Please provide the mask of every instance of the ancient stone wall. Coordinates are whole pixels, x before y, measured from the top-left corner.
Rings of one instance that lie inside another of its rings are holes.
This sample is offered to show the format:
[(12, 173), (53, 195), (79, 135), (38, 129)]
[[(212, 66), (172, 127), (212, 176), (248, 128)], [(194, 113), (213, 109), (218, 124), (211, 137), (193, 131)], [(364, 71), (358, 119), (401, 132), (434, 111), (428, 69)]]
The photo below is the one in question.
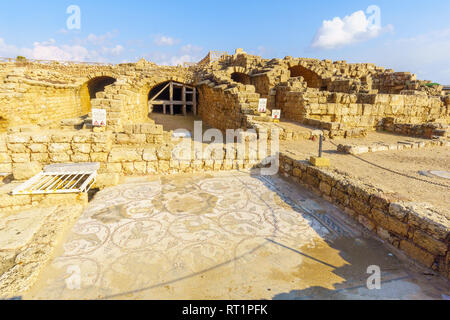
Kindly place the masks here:
[(396, 198), (395, 194), (386, 194), (372, 186), (363, 184), (338, 172), (314, 167), (303, 161), (297, 161), (286, 155), (280, 155), (280, 173), (291, 178), (295, 181), (307, 186), (327, 200), (337, 205), (356, 221), (360, 223), (363, 227), (375, 233), (381, 238), (400, 250), (425, 267), (430, 268), (450, 278), (450, 261), (449, 222), (445, 214), (438, 212), (430, 205), (415, 203)]
[[(89, 113), (91, 106), (107, 109), (112, 128), (117, 128), (120, 132), (120, 125), (136, 121), (142, 121), (148, 118), (148, 93), (152, 86), (167, 80), (176, 80), (185, 83), (192, 83), (193, 77), (188, 70), (180, 67), (160, 67), (144, 60), (133, 64), (105, 65), (73, 64), (68, 65), (55, 63), (46, 64), (36, 63), (8, 63), (0, 64), (0, 130), (4, 131), (8, 128), (24, 124), (37, 124), (44, 121), (59, 120), (83, 115)], [(88, 85), (93, 79), (105, 77), (116, 79), (116, 83), (109, 85), (95, 96), (90, 96)]]
[(421, 137), (429, 139), (442, 137), (446, 138), (450, 136), (450, 125), (443, 123), (438, 123), (434, 122), (426, 123), (415, 124), (405, 123), (398, 123), (397, 119), (392, 117), (388, 117), (383, 120), (382, 124), (381, 129), (385, 131), (412, 137)]
[(200, 97), (198, 106), (199, 114), (207, 125), (224, 131), (228, 129), (245, 128), (245, 113), (251, 113), (257, 109), (259, 99), (259, 95), (254, 92), (254, 87), (249, 85), (245, 86), (239, 91), (238, 87), (225, 89), (226, 84), (217, 86), (213, 83), (209, 82), (198, 86), (199, 96)]
[[(254, 158), (246, 153), (245, 139), (239, 135), (240, 142), (230, 148), (217, 144), (211, 146), (203, 145), (201, 151), (205, 157), (199, 156), (194, 153), (185, 155), (179, 153), (179, 141), (172, 139), (171, 132), (164, 132), (162, 126), (149, 123), (124, 125), (123, 133), (117, 133), (109, 131), (96, 133), (88, 130), (75, 130), (36, 132), (4, 133), (0, 135), (0, 173), (9, 173), (19, 180), (25, 180), (38, 173), (44, 165), (55, 163), (70, 163), (99, 162), (100, 166), (97, 186), (101, 187), (117, 184), (121, 175), (167, 174), (171, 173), (216, 170), (229, 170), (239, 168), (247, 168), (258, 163), (258, 154)], [(243, 148), (238, 146), (242, 144)]]
[(443, 98), (424, 95), (366, 94), (355, 94), (335, 93), (308, 89), (303, 91), (291, 91), (284, 86), (279, 86), (277, 90), (277, 104), (281, 109), (284, 118), (304, 123), (307, 119), (318, 120), (324, 122), (331, 122), (344, 125), (349, 128), (363, 128), (374, 129), (379, 125), (381, 120), (387, 117), (394, 117), (400, 123), (420, 124), (440, 120), (447, 123), (450, 119), (450, 111), (447, 102)]
[[(148, 117), (148, 94), (152, 87), (170, 80), (192, 85), (210, 80), (216, 89), (223, 92), (214, 94), (204, 87), (205, 95), (199, 95), (199, 102), (207, 112), (201, 114), (210, 125), (225, 127), (227, 122), (233, 128), (238, 126), (246, 127), (241, 115), (254, 109), (255, 92), (261, 98), (268, 98), (268, 109), (282, 109), (287, 118), (298, 121), (307, 118), (328, 122), (339, 122), (349, 126), (359, 125), (373, 127), (379, 116), (400, 116), (402, 121), (414, 123), (428, 120), (446, 115), (444, 110), (436, 111), (439, 99), (431, 96), (443, 97), (441, 87), (429, 87), (426, 82), (416, 80), (413, 74), (389, 70), (370, 64), (349, 64), (344, 61), (321, 60), (304, 58), (265, 59), (239, 51), (233, 55), (225, 55), (216, 61), (190, 68), (176, 67), (164, 67), (142, 60), (137, 63), (110, 65), (14, 62), (0, 64), (0, 130), (24, 124), (32, 124), (80, 116), (89, 112), (91, 107), (107, 109), (109, 129), (120, 133), (124, 124), (146, 121)], [(93, 80), (106, 76), (117, 81), (94, 95), (88, 86)], [(375, 98), (364, 98), (363, 94), (384, 93), (409, 95), (409, 98), (393, 98), (388, 102), (371, 101)], [(348, 103), (346, 94), (343, 101), (337, 101), (330, 92), (358, 94), (357, 101)], [(230, 99), (228, 90), (237, 88), (239, 97)], [(400, 111), (378, 111), (398, 104)], [(426, 105), (420, 103), (424, 99), (433, 99)], [(301, 93), (306, 88), (310, 89), (304, 97)], [(375, 117), (371, 117), (374, 113), (368, 109), (377, 109)], [(237, 98), (239, 105), (234, 104)]]

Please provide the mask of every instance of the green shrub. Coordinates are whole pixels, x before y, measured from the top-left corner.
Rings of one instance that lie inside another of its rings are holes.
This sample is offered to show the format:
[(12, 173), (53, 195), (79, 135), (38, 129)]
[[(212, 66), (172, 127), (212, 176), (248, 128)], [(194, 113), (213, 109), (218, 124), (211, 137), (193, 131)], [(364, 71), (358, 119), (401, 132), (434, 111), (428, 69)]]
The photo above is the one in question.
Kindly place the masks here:
[(22, 56), (17, 56), (16, 60), (19, 61), (26, 61), (27, 60), (26, 57)]
[(427, 83), (426, 86), (431, 87), (435, 86), (439, 86), (441, 84), (437, 83)]

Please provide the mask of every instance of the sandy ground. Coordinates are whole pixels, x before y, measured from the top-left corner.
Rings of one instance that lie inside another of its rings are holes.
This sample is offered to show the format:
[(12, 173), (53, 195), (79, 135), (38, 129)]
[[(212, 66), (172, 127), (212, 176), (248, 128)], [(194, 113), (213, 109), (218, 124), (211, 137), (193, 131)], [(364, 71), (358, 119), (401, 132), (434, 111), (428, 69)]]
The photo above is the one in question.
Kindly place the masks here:
[[(189, 131), (193, 134), (194, 125), (194, 121), (202, 121), (200, 117), (189, 114), (187, 116), (179, 115), (166, 115), (159, 113), (152, 113), (150, 116), (155, 122), (157, 124), (163, 125), (165, 131), (174, 131), (178, 129), (185, 129)], [(203, 132), (210, 128), (203, 121), (202, 126)]]
[[(67, 237), (53, 261), (30, 292), (25, 295), (25, 299), (262, 299), (439, 299), (449, 294), (449, 283), (440, 277), (426, 276), (413, 271), (407, 263), (397, 258), (380, 242), (368, 237), (344, 218), (340, 210), (302, 188), (278, 177), (261, 177), (242, 172), (217, 173), (128, 179), (124, 184), (103, 190), (97, 194)], [(367, 268), (375, 264), (381, 268), (381, 290), (367, 289)]]
[[(435, 170), (444, 171), (450, 171), (450, 147), (431, 147), (419, 149), (413, 149), (398, 151), (384, 151), (364, 154), (357, 156), (337, 153), (337, 144), (356, 144), (367, 145), (372, 142), (380, 142), (391, 143), (408, 140), (419, 141), (423, 139), (412, 138), (380, 133), (372, 133), (365, 139), (346, 139), (328, 140), (324, 142), (324, 156), (330, 158), (332, 167), (342, 171), (362, 181), (391, 192), (395, 192), (406, 198), (414, 201), (431, 203), (442, 211), (448, 213), (450, 206), (449, 190), (450, 186), (450, 180), (437, 177), (430, 177), (419, 174), (419, 171)], [(300, 160), (308, 160), (310, 156), (317, 155), (318, 142), (310, 141), (300, 141), (294, 142), (284, 141), (279, 144), (282, 151)]]

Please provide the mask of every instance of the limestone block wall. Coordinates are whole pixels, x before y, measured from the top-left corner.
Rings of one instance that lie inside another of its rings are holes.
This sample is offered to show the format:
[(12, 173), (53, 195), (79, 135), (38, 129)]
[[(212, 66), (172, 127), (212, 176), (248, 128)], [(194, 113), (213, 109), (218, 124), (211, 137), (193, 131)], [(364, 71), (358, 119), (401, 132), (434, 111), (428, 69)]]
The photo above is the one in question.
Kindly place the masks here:
[(377, 127), (381, 120), (387, 117), (395, 117), (397, 122), (416, 124), (434, 121), (438, 119), (448, 123), (450, 115), (448, 104), (443, 98), (424, 95), (367, 94), (355, 94), (335, 93), (309, 89), (306, 91), (288, 91), (284, 86), (277, 89), (277, 102), (282, 111), (283, 117), (292, 120), (302, 122), (306, 119), (312, 119), (327, 122), (337, 122), (345, 125), (350, 128), (357, 127), (364, 127), (373, 129)]
[[(124, 125), (145, 121), (148, 117), (148, 94), (154, 86), (170, 80), (192, 85), (206, 81), (212, 81), (217, 90), (228, 91), (224, 93), (214, 93), (203, 86), (206, 99), (203, 103), (201, 91), (198, 104), (203, 105), (203, 116), (210, 125), (225, 128), (245, 127), (245, 113), (255, 109), (256, 95), (268, 99), (268, 109), (280, 108), (288, 119), (300, 121), (305, 118), (329, 122), (340, 122), (349, 126), (374, 127), (382, 116), (398, 116), (401, 121), (415, 124), (448, 116), (442, 105), (442, 99), (439, 95), (439, 88), (428, 88), (424, 83), (416, 80), (413, 74), (392, 71), (370, 64), (349, 64), (344, 61), (335, 61), (304, 58), (265, 59), (239, 51), (233, 55), (225, 55), (219, 60), (192, 68), (164, 67), (142, 60), (136, 63), (113, 65), (18, 62), (0, 64), (0, 131), (13, 126), (76, 117), (87, 113), (91, 106), (108, 110), (109, 129), (120, 133)], [(118, 80), (94, 97), (90, 97), (86, 83), (96, 77), (110, 77)], [(236, 71), (250, 78), (253, 89), (241, 86), (230, 77)], [(365, 96), (378, 92), (390, 93), (388, 100), (382, 95), (378, 98)], [(233, 89), (237, 87), (238, 97), (229, 98), (234, 95)], [(343, 92), (350, 95), (333, 95), (330, 91), (337, 93)], [(301, 89), (291, 84), (295, 82), (301, 83)], [(397, 93), (408, 93), (409, 97), (404, 97)], [(208, 106), (209, 101), (219, 108)], [(294, 91), (306, 92), (306, 96)], [(351, 94), (357, 94), (356, 102)], [(237, 98), (240, 108), (235, 105)]]
[(443, 123), (432, 123), (417, 124), (401, 123), (397, 123), (395, 118), (390, 117), (384, 119), (382, 124), (381, 129), (388, 132), (410, 136), (421, 137), (429, 139), (435, 138), (446, 137), (450, 136), (450, 125)]
[[(0, 64), (0, 130), (4, 131), (9, 127), (25, 124), (34, 124), (46, 120), (60, 120), (87, 114), (92, 106), (107, 109), (109, 119), (113, 129), (121, 130), (121, 124), (142, 121), (148, 117), (147, 99), (151, 87), (162, 82), (172, 80), (192, 84), (194, 79), (191, 70), (180, 67), (161, 67), (141, 59), (138, 63), (113, 65), (41, 63), (28, 62), (24, 63), (8, 63)], [(107, 86), (103, 92), (99, 92), (97, 96), (90, 96), (87, 84), (91, 80), (100, 77), (109, 77), (118, 81), (112, 85)]]
[(229, 87), (225, 84), (217, 86), (214, 82), (208, 81), (198, 86), (199, 94), (200, 97), (198, 106), (199, 114), (207, 125), (221, 130), (241, 128), (246, 128), (246, 122), (245, 114), (251, 114), (257, 110), (259, 101), (259, 94), (255, 93), (254, 87), (250, 85), (237, 87)]
[(10, 75), (0, 84), (0, 130), (3, 131), (9, 127), (21, 124), (35, 124), (44, 121), (56, 120), (74, 117), (81, 115), (81, 103), (76, 86), (24, 79)]
[(336, 171), (314, 167), (303, 161), (297, 161), (282, 153), (280, 157), (280, 174), (290, 178), (297, 182), (307, 186), (327, 200), (337, 205), (365, 228), (377, 234), (380, 238), (394, 246), (425, 267), (431, 268), (450, 279), (450, 222), (445, 214), (437, 212), (434, 208), (429, 205), (402, 201), (391, 194), (386, 194), (381, 192), (373, 186), (363, 184)]
[(377, 73), (372, 76), (373, 80), (372, 88), (378, 90), (379, 93), (394, 94), (399, 94), (403, 90), (405, 90), (408, 86), (408, 84), (416, 80), (416, 75), (412, 74), (408, 72), (384, 72), (382, 73)]
[(56, 63), (43, 64), (39, 63), (9, 63), (0, 65), (0, 130), (4, 131), (9, 127), (25, 124), (34, 124), (46, 121), (59, 120), (79, 116), (85, 112), (82, 107), (85, 103), (85, 93), (82, 89), (82, 84), (88, 81), (90, 76), (110, 72), (112, 66), (102, 66), (78, 64), (65, 65)]
[(193, 80), (192, 74), (186, 69), (175, 67), (161, 67), (151, 64), (147, 64), (128, 71), (125, 75), (120, 77), (116, 83), (106, 87), (104, 91), (97, 94), (97, 97), (91, 101), (92, 107), (107, 110), (108, 124), (108, 129), (117, 132), (121, 132), (124, 125), (143, 122), (149, 119), (148, 96), (151, 89), (157, 85), (169, 81), (173, 81), (185, 84), (192, 84)]
[(74, 130), (37, 132), (5, 133), (0, 135), (0, 173), (12, 173), (16, 179), (25, 180), (38, 173), (44, 165), (55, 163), (70, 163), (99, 162), (100, 166), (97, 186), (107, 186), (117, 184), (120, 175), (140, 175), (160, 173), (165, 174), (171, 173), (216, 170), (228, 170), (239, 168), (248, 168), (259, 163), (258, 154), (249, 152), (245, 146), (246, 140), (240, 138), (244, 147), (240, 148), (237, 143), (230, 148), (216, 144), (212, 146), (202, 146), (205, 158), (193, 153), (186, 155), (178, 151), (180, 141), (173, 141), (170, 132), (164, 132), (162, 126), (149, 123), (124, 125), (124, 133), (119, 133), (110, 131), (97, 133), (86, 130)]

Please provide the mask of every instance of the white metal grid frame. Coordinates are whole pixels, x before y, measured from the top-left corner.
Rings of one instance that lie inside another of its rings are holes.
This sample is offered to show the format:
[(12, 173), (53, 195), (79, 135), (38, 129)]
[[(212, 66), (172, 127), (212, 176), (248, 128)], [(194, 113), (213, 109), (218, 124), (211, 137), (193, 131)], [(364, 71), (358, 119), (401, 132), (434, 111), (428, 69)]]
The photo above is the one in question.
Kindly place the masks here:
[(12, 191), (12, 195), (41, 194), (72, 193), (79, 193), (88, 192), (95, 182), (99, 165), (98, 163), (87, 163), (83, 164), (63, 164), (47, 166), (44, 170), (16, 188)]

